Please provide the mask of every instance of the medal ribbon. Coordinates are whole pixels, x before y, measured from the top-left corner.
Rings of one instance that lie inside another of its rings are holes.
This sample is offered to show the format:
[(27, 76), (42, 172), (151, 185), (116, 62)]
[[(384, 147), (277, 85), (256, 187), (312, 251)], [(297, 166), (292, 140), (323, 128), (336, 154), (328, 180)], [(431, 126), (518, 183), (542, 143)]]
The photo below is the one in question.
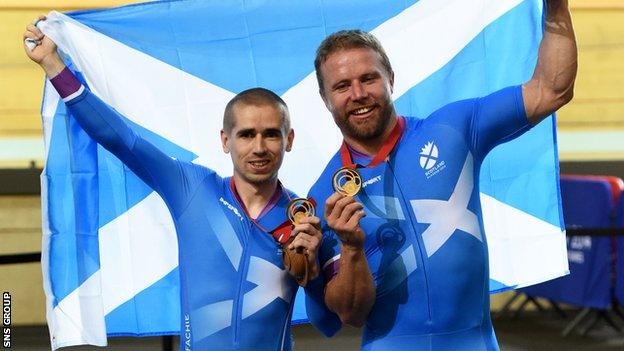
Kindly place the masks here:
[(376, 166), (388, 158), (388, 157), (398, 142), (405, 128), (405, 120), (403, 117), (399, 117), (396, 124), (388, 137), (384, 142), (380, 149), (368, 165), (363, 165), (354, 163), (351, 157), (347, 143), (343, 140), (340, 150), (341, 159), (344, 166), (352, 169), (361, 168), (371, 168)]
[[(266, 233), (270, 233), (270, 231), (265, 228), (258, 223), (257, 220), (251, 217), (239, 194), (238, 194), (234, 180), (233, 176), (229, 181), (230, 188), (236, 200), (245, 213), (248, 219), (262, 231)], [(281, 195), (284, 190), (282, 184), (278, 180), (278, 185), (275, 192), (270, 199), (266, 206), (272, 206), (272, 203), (275, 202), (273, 205), (277, 203), (278, 199)], [(265, 208), (258, 217), (266, 212), (271, 209)]]
[[(262, 231), (271, 235), (279, 244), (283, 245), (289, 241), (294, 226), (292, 222), (288, 219), (274, 229), (273, 230), (269, 230), (260, 225), (257, 220), (252, 218), (249, 214), (247, 209), (239, 195), (236, 189), (235, 183), (233, 178), (230, 178), (230, 187), (236, 200), (245, 213), (248, 219), (257, 227)], [(268, 205), (274, 201), (278, 201), (274, 198), (281, 195), (281, 193), (285, 191), (280, 181), (275, 193), (269, 201)], [(317, 203), (310, 197), (310, 201), (314, 207)], [(286, 191), (286, 194), (290, 201), (290, 197)]]
[[(292, 231), (294, 228), (294, 224), (288, 219), (278, 226), (272, 231), (270, 232), (275, 240), (279, 243), (283, 245), (287, 243), (291, 237)], [(316, 201), (312, 198), (308, 198), (312, 206), (316, 206)], [(289, 207), (286, 211), (290, 211)]]

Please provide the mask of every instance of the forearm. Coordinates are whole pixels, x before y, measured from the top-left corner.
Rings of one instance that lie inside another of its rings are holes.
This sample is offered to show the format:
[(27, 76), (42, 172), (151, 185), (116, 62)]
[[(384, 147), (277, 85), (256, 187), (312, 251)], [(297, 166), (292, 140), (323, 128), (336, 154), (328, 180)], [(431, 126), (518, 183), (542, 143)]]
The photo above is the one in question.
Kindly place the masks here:
[(121, 159), (127, 158), (127, 155), (132, 153), (131, 150), (136, 140), (136, 136), (131, 129), (127, 126), (118, 113), (84, 88), (70, 70), (64, 69), (60, 73), (52, 77), (50, 81), (63, 100), (74, 117), (89, 136)]
[(525, 102), (529, 99), (531, 103), (525, 103), (527, 116), (532, 124), (538, 123), (541, 119), (555, 111), (571, 100), (573, 95), (573, 88), (576, 75), (578, 62), (577, 57), (577, 47), (567, 0), (555, 1), (551, 0), (547, 2), (544, 35), (540, 46), (537, 64), (532, 79), (524, 86)]
[(322, 274), (316, 278), (310, 281), (305, 287), (305, 299), (306, 311), (309, 319), (312, 324), (327, 337), (331, 337), (342, 328), (342, 322), (336, 314), (329, 310), (324, 301), (325, 281)]
[[(134, 132), (119, 113), (85, 88), (67, 68), (51, 79), (52, 84), (66, 104), (68, 110), (85, 132), (95, 141), (116, 156), (149, 186), (158, 192), (162, 193), (161, 183), (165, 181), (165, 175), (176, 177), (178, 173), (173, 160)], [(152, 174), (161, 174), (158, 178)]]
[(343, 245), (341, 249), (340, 266), (338, 273), (327, 285), (325, 293), (325, 302), (329, 309), (338, 315), (343, 323), (357, 327), (361, 327), (364, 323), (375, 301), (375, 286), (363, 248), (353, 248)]
[(44, 70), (45, 73), (48, 78), (53, 78), (56, 76), (66, 67), (64, 63), (56, 52), (47, 57), (39, 63), (40, 67)]

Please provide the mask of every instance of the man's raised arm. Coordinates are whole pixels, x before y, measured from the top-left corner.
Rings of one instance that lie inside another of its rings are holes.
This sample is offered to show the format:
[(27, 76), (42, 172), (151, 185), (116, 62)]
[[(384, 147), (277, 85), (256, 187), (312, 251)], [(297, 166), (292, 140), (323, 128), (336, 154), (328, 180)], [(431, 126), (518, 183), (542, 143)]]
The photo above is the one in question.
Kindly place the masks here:
[[(185, 203), (188, 199), (188, 195), (205, 174), (201, 172), (189, 173), (178, 161), (173, 159), (136, 133), (128, 126), (118, 112), (85, 89), (63, 62), (56, 50), (56, 44), (41, 32), (36, 26), (36, 22), (27, 26), (23, 39), (26, 54), (31, 60), (40, 65), (78, 123), (90, 137), (116, 156), (149, 186), (160, 194), (170, 205), (174, 203)], [(44, 20), (45, 16), (41, 16), (38, 20)]]
[(539, 51), (537, 64), (532, 79), (523, 85), (523, 98), (527, 117), (530, 123), (534, 125), (570, 101), (573, 96), (573, 88), (577, 70), (577, 47), (567, 0), (548, 0), (546, 7), (545, 30)]

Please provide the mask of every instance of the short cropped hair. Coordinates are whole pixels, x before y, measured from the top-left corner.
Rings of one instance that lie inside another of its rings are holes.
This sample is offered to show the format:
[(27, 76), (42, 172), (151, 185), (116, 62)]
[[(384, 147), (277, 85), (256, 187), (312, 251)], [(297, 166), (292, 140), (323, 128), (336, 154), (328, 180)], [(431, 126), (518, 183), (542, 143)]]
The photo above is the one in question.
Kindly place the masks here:
[(321, 66), (327, 59), (330, 55), (338, 51), (342, 50), (358, 48), (367, 48), (371, 49), (379, 54), (381, 58), (381, 64), (389, 75), (394, 74), (388, 57), (380, 42), (371, 33), (356, 29), (351, 30), (344, 30), (336, 32), (325, 38), (316, 51), (315, 65), (317, 81), (322, 94), (324, 84), (321, 70)]
[(263, 106), (268, 105), (277, 109), (280, 113), (282, 120), (281, 126), (287, 133), (290, 129), (290, 121), (288, 108), (284, 100), (272, 91), (264, 88), (256, 87), (258, 88), (252, 88), (239, 93), (229, 101), (225, 108), (223, 120), (223, 130), (229, 134), (233, 129), (235, 125), (235, 118), (234, 109), (238, 104), (257, 106)]

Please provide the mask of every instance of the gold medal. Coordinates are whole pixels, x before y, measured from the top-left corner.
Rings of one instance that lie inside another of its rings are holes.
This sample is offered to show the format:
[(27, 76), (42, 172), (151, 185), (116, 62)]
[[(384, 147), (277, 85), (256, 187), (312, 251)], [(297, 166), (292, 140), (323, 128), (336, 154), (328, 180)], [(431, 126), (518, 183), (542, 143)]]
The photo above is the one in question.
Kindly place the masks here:
[(288, 217), (292, 224), (296, 225), (300, 224), (303, 219), (307, 217), (315, 216), (315, 208), (313, 203), (309, 199), (303, 198), (297, 198), (290, 201), (287, 209), (287, 213)]
[(360, 190), (362, 186), (362, 180), (360, 175), (358, 171), (347, 167), (343, 167), (336, 171), (333, 177), (333, 187), (335, 191), (340, 193), (346, 196), (355, 196)]

